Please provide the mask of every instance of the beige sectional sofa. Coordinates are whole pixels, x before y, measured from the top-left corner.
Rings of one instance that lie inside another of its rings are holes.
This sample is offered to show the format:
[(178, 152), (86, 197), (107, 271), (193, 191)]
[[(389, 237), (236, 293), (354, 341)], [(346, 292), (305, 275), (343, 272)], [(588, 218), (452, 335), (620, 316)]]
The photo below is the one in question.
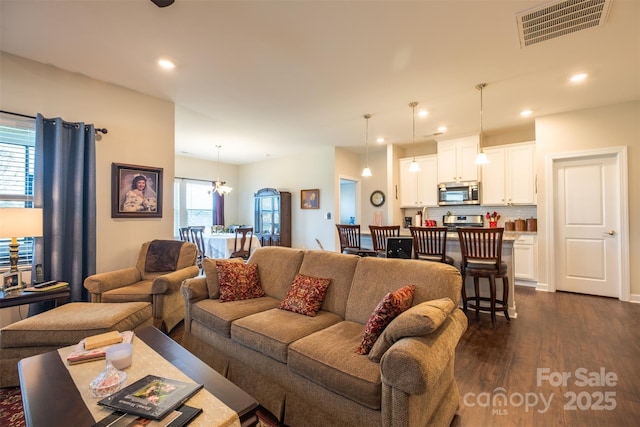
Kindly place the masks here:
[[(291, 426), (449, 426), (459, 405), (459, 393), (454, 377), (455, 348), (467, 326), (467, 318), (457, 306), (460, 295), (461, 275), (453, 266), (432, 262), (356, 256), (323, 251), (305, 251), (280, 247), (264, 247), (255, 251), (248, 262), (257, 264), (260, 281), (266, 295), (260, 298), (220, 303), (215, 262), (207, 263), (206, 276), (184, 280), (181, 290), (186, 302), (184, 345), (196, 355), (252, 395), (284, 424)], [(436, 330), (426, 335), (399, 337), (378, 362), (355, 352), (362, 339), (364, 328), (373, 311), (384, 295), (406, 285), (416, 285), (412, 309), (424, 302), (444, 298), (452, 299), (450, 312), (442, 316), (443, 322)], [(278, 309), (297, 273), (331, 279), (323, 304), (316, 318)]]

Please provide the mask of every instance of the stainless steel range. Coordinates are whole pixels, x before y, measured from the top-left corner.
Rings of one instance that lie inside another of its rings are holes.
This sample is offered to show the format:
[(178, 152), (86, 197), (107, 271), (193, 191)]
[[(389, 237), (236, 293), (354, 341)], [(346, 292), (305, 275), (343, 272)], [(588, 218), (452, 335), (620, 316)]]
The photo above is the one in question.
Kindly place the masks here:
[(443, 225), (448, 228), (449, 231), (455, 231), (459, 227), (483, 227), (484, 223), (483, 215), (443, 215)]

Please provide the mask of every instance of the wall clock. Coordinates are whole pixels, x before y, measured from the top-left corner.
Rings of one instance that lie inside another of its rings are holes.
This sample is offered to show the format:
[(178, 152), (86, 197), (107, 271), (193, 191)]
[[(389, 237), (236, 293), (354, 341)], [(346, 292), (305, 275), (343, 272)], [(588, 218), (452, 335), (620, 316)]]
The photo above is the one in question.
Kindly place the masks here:
[(378, 190), (375, 191), (371, 193), (370, 200), (371, 204), (376, 207), (379, 207), (383, 205), (385, 201), (385, 195), (382, 191)]

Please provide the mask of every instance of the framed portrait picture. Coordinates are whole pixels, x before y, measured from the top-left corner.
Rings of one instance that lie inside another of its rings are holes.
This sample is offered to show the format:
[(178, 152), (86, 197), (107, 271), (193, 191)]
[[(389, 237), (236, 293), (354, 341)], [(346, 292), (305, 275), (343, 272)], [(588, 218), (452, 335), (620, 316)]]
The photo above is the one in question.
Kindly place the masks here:
[(2, 274), (2, 284), (0, 287), (3, 290), (20, 286), (22, 282), (21, 281), (21, 272), (6, 272)]
[(162, 218), (162, 195), (163, 169), (151, 167), (125, 164), (112, 163), (112, 218)]
[(307, 189), (305, 190), (301, 190), (301, 209), (319, 209), (319, 189)]

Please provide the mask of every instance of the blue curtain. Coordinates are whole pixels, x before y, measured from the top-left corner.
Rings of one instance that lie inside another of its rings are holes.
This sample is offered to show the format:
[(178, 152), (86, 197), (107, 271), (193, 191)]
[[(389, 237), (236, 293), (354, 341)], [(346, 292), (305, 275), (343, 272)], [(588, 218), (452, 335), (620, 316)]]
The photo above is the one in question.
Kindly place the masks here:
[(70, 282), (71, 301), (89, 301), (88, 294), (83, 285), (84, 278), (96, 272), (96, 198), (95, 133), (94, 126), (81, 123), (68, 123), (59, 118), (46, 119), (39, 113), (36, 118), (36, 157), (34, 187), (35, 207), (43, 207), (43, 237), (36, 239), (34, 262), (43, 264), (44, 279)]

